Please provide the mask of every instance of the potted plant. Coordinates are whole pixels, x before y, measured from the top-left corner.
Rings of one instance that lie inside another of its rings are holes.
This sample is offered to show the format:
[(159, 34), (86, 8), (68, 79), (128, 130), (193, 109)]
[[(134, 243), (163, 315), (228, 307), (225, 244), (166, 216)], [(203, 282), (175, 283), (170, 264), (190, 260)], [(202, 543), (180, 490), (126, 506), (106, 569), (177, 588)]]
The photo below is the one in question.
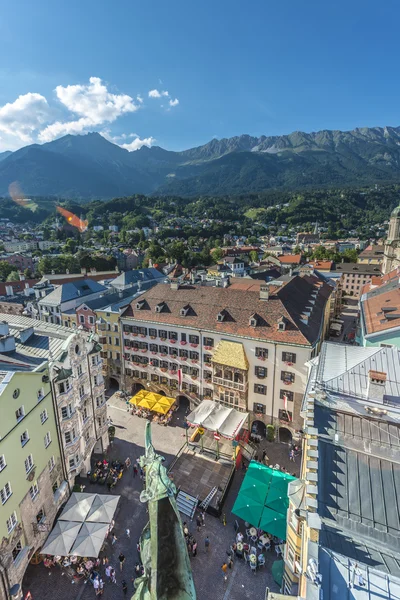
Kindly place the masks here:
[(198, 344), (191, 343), (190, 346), (193, 348), (197, 348), (198, 346)]
[(174, 344), (178, 341), (175, 339), (171, 338), (170, 341), (170, 343)]
[(187, 342), (182, 340), (181, 342), (180, 340), (180, 344), (182, 345), (186, 345), (187, 343)]

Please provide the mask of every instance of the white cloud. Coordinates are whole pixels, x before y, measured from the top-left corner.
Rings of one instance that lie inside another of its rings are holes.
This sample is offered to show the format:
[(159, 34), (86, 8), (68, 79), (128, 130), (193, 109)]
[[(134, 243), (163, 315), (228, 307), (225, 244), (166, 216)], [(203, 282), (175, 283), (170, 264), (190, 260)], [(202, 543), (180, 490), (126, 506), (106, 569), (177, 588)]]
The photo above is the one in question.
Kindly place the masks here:
[(47, 127), (40, 133), (39, 139), (44, 142), (52, 140), (61, 135), (79, 133), (88, 128), (95, 127), (107, 123), (113, 122), (119, 117), (124, 114), (136, 111), (138, 107), (134, 102), (133, 98), (128, 95), (122, 94), (111, 94), (100, 78), (94, 77), (90, 77), (88, 85), (81, 85), (57, 86), (56, 93), (58, 100), (71, 112), (81, 117), (78, 120), (62, 122), (58, 121)]
[(6, 104), (0, 108), (0, 150), (15, 149), (34, 142), (36, 138), (37, 133), (44, 125), (50, 121), (50, 109), (45, 97), (36, 93), (28, 93), (18, 97), (14, 102)]
[(142, 96), (141, 95), (137, 95), (137, 97), (136, 98), (139, 103), (142, 104), (143, 102), (144, 101)]
[[(135, 151), (139, 149), (143, 146), (151, 147), (157, 140), (151, 136), (147, 138), (140, 139), (139, 135), (135, 133), (126, 134), (124, 133), (120, 135), (113, 136), (109, 130), (105, 130), (100, 133), (106, 138), (106, 139), (115, 144), (129, 151)], [(126, 141), (134, 137), (130, 143)]]
[(146, 146), (150, 148), (154, 143), (155, 143), (156, 139), (152, 137), (141, 139), (137, 137), (130, 143), (121, 144), (121, 147), (131, 152), (139, 149), (143, 146)]
[(148, 91), (148, 96), (151, 98), (159, 98), (161, 97), (161, 93), (156, 89), (155, 89)]
[(176, 97), (174, 100), (170, 99), (169, 101), (169, 105), (172, 107), (177, 106), (179, 103), (179, 101)]

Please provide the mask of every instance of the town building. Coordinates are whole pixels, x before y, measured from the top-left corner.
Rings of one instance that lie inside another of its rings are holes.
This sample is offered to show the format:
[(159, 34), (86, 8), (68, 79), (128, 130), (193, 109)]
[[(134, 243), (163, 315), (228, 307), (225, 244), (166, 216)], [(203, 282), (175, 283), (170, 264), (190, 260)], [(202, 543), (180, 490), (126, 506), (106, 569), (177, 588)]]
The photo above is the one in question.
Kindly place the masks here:
[(229, 246), (221, 247), (222, 253), (223, 251), (223, 256), (233, 256), (231, 257), (239, 256), (248, 255), (252, 252), (260, 253), (260, 246), (251, 246), (239, 245), (237, 246)]
[(363, 286), (374, 276), (380, 275), (381, 271), (379, 265), (370, 264), (348, 263), (343, 262), (336, 265), (334, 272), (341, 275), (340, 280), (340, 285), (344, 294), (346, 294), (357, 297), (360, 297)]
[(282, 270), (282, 272), (287, 272), (296, 268), (300, 265), (302, 261), (302, 257), (301, 254), (285, 254), (287, 255), (278, 256), (278, 259), (280, 263)]
[(8, 368), (32, 369), (48, 360), (51, 391), (54, 399), (54, 410), (61, 447), (61, 455), (69, 483), (73, 484), (76, 475), (81, 473), (86, 474), (90, 469), (90, 459), (93, 451), (100, 452), (106, 450), (108, 443), (108, 434), (107, 411), (102, 372), (101, 348), (97, 336), (79, 329), (74, 331), (57, 325), (46, 323), (23, 316), (1, 314), (3, 336), (0, 340), (0, 370)]
[(19, 253), (32, 251), (37, 250), (38, 246), (37, 241), (28, 241), (20, 240), (18, 241), (5, 241), (3, 244), (6, 252), (13, 252)]
[(312, 600), (324, 598), (393, 598), (400, 594), (400, 510), (398, 500), (398, 483), (400, 471), (400, 357), (398, 348), (363, 348), (324, 342), (319, 356), (310, 361), (310, 371), (303, 406), (304, 427), (301, 479), (289, 484), (289, 508), (287, 514), (287, 537), (284, 555), (285, 566), (283, 586), (285, 593)]
[(327, 273), (332, 271), (334, 266), (334, 264), (332, 260), (315, 260), (313, 261), (309, 261), (307, 264), (309, 265), (314, 269), (322, 273)]
[(366, 284), (363, 289), (359, 304), (360, 310), (360, 317), (356, 335), (356, 340), (359, 345), (364, 346), (382, 346), (393, 345), (400, 348), (400, 286), (399, 282), (400, 272), (399, 266), (395, 270), (381, 277), (374, 277), (369, 284)]
[(328, 328), (332, 287), (316, 275), (291, 277), (266, 284), (241, 278), (230, 287), (180, 286), (176, 284), (156, 286), (133, 301), (121, 316), (123, 344), (125, 390), (134, 393), (145, 387), (153, 391), (172, 395), (194, 407), (203, 399), (213, 399), (227, 406), (250, 412), (261, 435), (266, 435), (266, 425), (273, 423), (281, 440), (287, 440), (301, 428), (300, 406), (307, 378), (306, 362), (316, 354)]
[(305, 247), (309, 245), (315, 245), (320, 243), (320, 236), (318, 232), (318, 228), (316, 225), (315, 231), (312, 233), (301, 232), (297, 233), (296, 238), (296, 245)]
[(384, 274), (388, 273), (400, 265), (400, 205), (393, 210), (391, 214), (388, 233), (386, 241), (384, 245), (384, 259), (382, 265), (382, 271)]
[(106, 287), (90, 279), (86, 279), (58, 285), (54, 290), (38, 301), (37, 306), (39, 319), (50, 323), (61, 324), (62, 320), (62, 314), (71, 309), (75, 308), (85, 300), (90, 300), (98, 297), (107, 291)]
[(152, 282), (153, 285), (158, 282), (167, 281), (166, 276), (156, 268), (146, 268), (142, 269), (139, 269), (123, 272), (111, 282), (111, 287), (116, 291), (123, 291), (135, 285), (139, 285), (140, 286)]
[[(0, 432), (0, 569), (0, 600), (10, 599), (9, 590), (13, 585), (21, 584), (26, 569), (34, 554), (40, 549), (50, 530), (61, 503), (65, 500), (68, 493), (67, 477), (61, 454), (47, 361), (39, 359), (29, 365), (19, 363), (10, 356), (12, 343), (7, 323), (0, 322), (0, 409), (1, 413)], [(19, 337), (23, 339), (27, 330), (21, 330)]]
[(370, 245), (365, 248), (358, 256), (357, 262), (360, 264), (371, 264), (380, 265), (383, 263), (384, 255), (384, 245)]
[(32, 256), (26, 255), (17, 252), (7, 256), (1, 256), (1, 260), (11, 265), (15, 266), (16, 270), (21, 271), (28, 269), (33, 272), (35, 267), (35, 264), (33, 260)]

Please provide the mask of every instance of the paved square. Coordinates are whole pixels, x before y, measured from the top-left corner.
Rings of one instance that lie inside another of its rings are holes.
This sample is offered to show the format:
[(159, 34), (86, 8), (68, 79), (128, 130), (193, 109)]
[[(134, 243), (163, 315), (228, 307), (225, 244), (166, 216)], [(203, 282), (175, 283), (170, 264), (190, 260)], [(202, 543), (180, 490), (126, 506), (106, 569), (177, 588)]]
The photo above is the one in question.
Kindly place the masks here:
[[(225, 504), (226, 526), (218, 519), (206, 514), (206, 525), (197, 533), (195, 521), (189, 523), (189, 528), (198, 542), (198, 555), (191, 559), (198, 600), (264, 600), (266, 586), (277, 592), (279, 588), (272, 579), (271, 566), (276, 557), (269, 551), (266, 557), (266, 566), (253, 575), (249, 567), (241, 560), (236, 559), (232, 570), (228, 570), (228, 581), (224, 581), (221, 569), (226, 553), (235, 537), (234, 526), (235, 516), (230, 513), (242, 481), (244, 472), (236, 472)], [(133, 477), (132, 466), (117, 484), (114, 492), (121, 495), (115, 528), (117, 540), (113, 546), (108, 542), (106, 551), (110, 562), (116, 569), (117, 584), (106, 583), (103, 598), (107, 600), (123, 599), (122, 582), (124, 578), (128, 585), (128, 599), (134, 594), (131, 580), (138, 555), (135, 545), (147, 520), (146, 506), (138, 499), (143, 484), (139, 477)], [(95, 597), (94, 589), (88, 582), (85, 586), (81, 580), (72, 585), (69, 571), (54, 567), (50, 572), (42, 565), (29, 566), (24, 582), (24, 592), (30, 590), (34, 600), (88, 600)], [(116, 437), (109, 457), (124, 460), (129, 456), (132, 463), (143, 453), (144, 431), (146, 421), (128, 413), (122, 401), (112, 397), (109, 403), (109, 414), (116, 428)], [(153, 440), (156, 450), (166, 458), (167, 464), (171, 463), (176, 454), (185, 442), (185, 433), (182, 427), (184, 415), (176, 412), (172, 426), (165, 427), (157, 425), (152, 426)], [(269, 444), (267, 454), (292, 471), (298, 466), (289, 462), (286, 447)], [(85, 479), (86, 487), (85, 491), (106, 492), (101, 485), (87, 483)], [(123, 572), (119, 571), (118, 556), (121, 551), (126, 557)], [(205, 553), (204, 540), (207, 534), (210, 540), (210, 551)], [(126, 534), (126, 528), (130, 529), (130, 539)]]

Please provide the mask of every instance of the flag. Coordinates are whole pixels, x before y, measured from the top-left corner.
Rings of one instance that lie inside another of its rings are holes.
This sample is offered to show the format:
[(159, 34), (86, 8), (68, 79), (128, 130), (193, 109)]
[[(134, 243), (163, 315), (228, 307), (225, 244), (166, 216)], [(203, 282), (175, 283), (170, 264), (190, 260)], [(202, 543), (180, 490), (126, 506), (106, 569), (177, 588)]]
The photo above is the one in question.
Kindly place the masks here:
[(180, 369), (178, 369), (178, 390), (181, 391), (182, 381), (182, 370)]
[(284, 409), (287, 414), (289, 422), (290, 421), (292, 420), (290, 413), (288, 411), (288, 399), (286, 394), (283, 395), (284, 405)]

